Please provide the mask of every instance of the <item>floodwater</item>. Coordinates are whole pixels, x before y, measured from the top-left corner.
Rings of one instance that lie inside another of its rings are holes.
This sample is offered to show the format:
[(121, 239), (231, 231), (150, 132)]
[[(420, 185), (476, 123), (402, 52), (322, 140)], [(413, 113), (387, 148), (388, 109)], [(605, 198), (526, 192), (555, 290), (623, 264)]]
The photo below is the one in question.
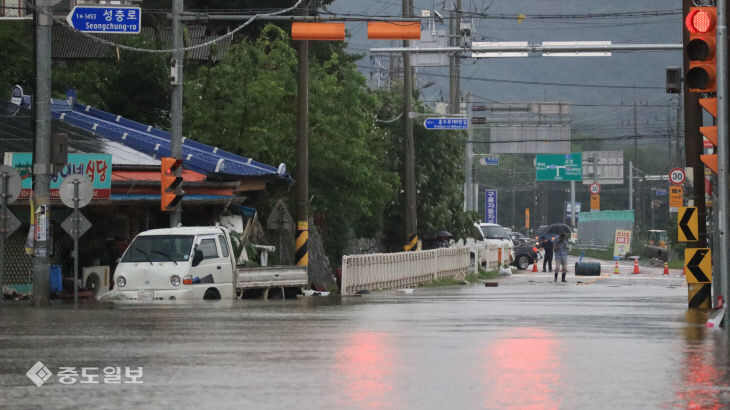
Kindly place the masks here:
[[(499, 287), (467, 286), (417, 290), (409, 296), (387, 291), (359, 297), (310, 297), (287, 301), (234, 301), (150, 304), (59, 306), (37, 309), (6, 301), (0, 309), (0, 407), (15, 408), (306, 408), (445, 408), (616, 409), (687, 408), (717, 409), (730, 407), (730, 367), (728, 363), (728, 341), (724, 331), (704, 328), (705, 314), (687, 310), (687, 289), (681, 277), (622, 275), (582, 279), (569, 275), (567, 284), (554, 283), (548, 274), (523, 273), (501, 280)], [(54, 374), (39, 388), (24, 374), (39, 360)], [(73, 367), (80, 377), (72, 384), (62, 384), (57, 373), (61, 367)], [(104, 368), (121, 367), (121, 384), (105, 379)], [(131, 384), (124, 371), (143, 368), (142, 384)], [(93, 376), (80, 383), (82, 368)]]

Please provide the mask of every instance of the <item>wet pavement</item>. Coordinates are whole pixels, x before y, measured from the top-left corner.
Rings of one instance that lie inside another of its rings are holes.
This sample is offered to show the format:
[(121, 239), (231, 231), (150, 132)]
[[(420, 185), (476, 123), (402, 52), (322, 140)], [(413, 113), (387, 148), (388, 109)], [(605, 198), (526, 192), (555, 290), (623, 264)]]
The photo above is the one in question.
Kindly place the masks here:
[[(357, 297), (310, 297), (287, 301), (235, 301), (114, 305), (86, 304), (77, 309), (67, 305), (34, 310), (18, 303), (5, 303), (0, 310), (0, 407), (17, 408), (344, 408), (487, 408), (576, 409), (727, 408), (730, 404), (730, 369), (725, 331), (705, 328), (706, 313), (687, 310), (687, 289), (680, 270), (664, 276), (659, 272), (611, 274), (613, 266), (598, 277), (576, 277), (570, 272), (567, 284), (553, 283), (551, 273), (520, 272), (500, 280), (498, 287), (470, 286), (416, 289), (410, 296), (390, 291)], [(24, 374), (39, 360), (53, 373), (40, 388)], [(61, 367), (72, 367), (80, 375), (74, 383), (63, 384), (58, 374)], [(142, 384), (133, 384), (123, 371), (143, 367)], [(121, 368), (121, 383), (105, 379), (104, 370)], [(82, 367), (97, 378), (81, 378)]]

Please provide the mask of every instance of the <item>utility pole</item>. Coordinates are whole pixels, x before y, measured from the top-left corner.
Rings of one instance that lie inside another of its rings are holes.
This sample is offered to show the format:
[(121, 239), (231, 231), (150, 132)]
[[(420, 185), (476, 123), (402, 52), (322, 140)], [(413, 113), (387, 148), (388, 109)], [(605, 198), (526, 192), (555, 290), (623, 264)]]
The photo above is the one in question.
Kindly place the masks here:
[[(184, 51), (180, 50), (183, 48), (183, 26), (181, 22), (181, 16), (183, 12), (183, 0), (172, 0), (172, 45), (174, 50), (172, 54), (171, 67), (172, 78), (171, 113), (171, 126), (170, 155), (176, 159), (182, 159), (182, 120), (183, 115), (182, 111), (183, 95), (183, 69)], [(175, 206), (174, 210), (170, 215), (170, 227), (176, 227), (181, 221), (182, 208), (180, 200)], [(175, 171), (175, 177), (182, 177), (182, 167), (177, 167)]]
[[(728, 104), (729, 90), (728, 83), (727, 4), (726, 0), (719, 0), (717, 4), (717, 15), (718, 19), (717, 30), (717, 62), (718, 140), (718, 200), (716, 205), (718, 217), (718, 228), (720, 240), (718, 244), (719, 252), (719, 270), (721, 282), (720, 291), (725, 300), (730, 293), (730, 284), (728, 280), (728, 262), (730, 241), (728, 239), (728, 200), (728, 164), (729, 160), (728, 137), (729, 133), (728, 126), (729, 115)], [(726, 316), (725, 321), (726, 332), (730, 335), (729, 321)]]
[[(450, 114), (458, 114), (460, 111), (460, 69), (459, 52), (452, 52), (449, 57), (449, 73), (450, 105)], [(456, 0), (455, 9), (451, 14), (450, 19), (449, 44), (453, 47), (460, 47), (460, 23), (461, 19), (460, 14), (461, 0)]]
[[(297, 228), (295, 242), (295, 264), (308, 267), (308, 140), (309, 118), (308, 114), (309, 70), (308, 56), (309, 40), (299, 40), (297, 44), (298, 65), (297, 82), (297, 128), (296, 159), (297, 163), (296, 174), (296, 187), (295, 191), (296, 203)], [(308, 16), (308, 2), (304, 1), (301, 13)]]
[(473, 130), (471, 118), (472, 114), (472, 98), (471, 93), (467, 93), (466, 98), (466, 108), (470, 119), (469, 123), (469, 127), (467, 130), (467, 140), (465, 146), (465, 152), (464, 169), (465, 175), (464, 198), (466, 206), (466, 211), (474, 210), (474, 206), (473, 171)]
[(50, 179), (52, 174), (51, 153), (51, 119), (50, 110), (51, 88), (51, 38), (52, 22), (49, 4), (49, 0), (36, 0), (34, 11), (35, 33), (35, 68), (36, 76), (33, 114), (35, 125), (33, 165), (33, 192), (35, 203), (35, 213), (34, 254), (32, 263), (33, 281), (33, 306), (49, 305), (48, 299), (50, 292), (49, 263), (49, 255), (52, 250), (52, 234), (50, 214)]
[[(411, 63), (410, 58), (410, 53), (404, 51), (403, 56), (404, 78), (404, 102), (405, 132), (404, 151), (405, 159), (404, 164), (405, 168), (404, 176), (405, 180), (404, 187), (405, 193), (406, 239), (409, 243), (417, 232), (417, 217), (416, 194), (415, 171), (415, 151), (413, 131), (412, 105), (411, 103), (413, 92)], [(410, 17), (412, 14), (412, 0), (402, 0), (402, 13), (404, 17)], [(406, 48), (410, 46), (410, 40), (404, 40), (402, 45)]]

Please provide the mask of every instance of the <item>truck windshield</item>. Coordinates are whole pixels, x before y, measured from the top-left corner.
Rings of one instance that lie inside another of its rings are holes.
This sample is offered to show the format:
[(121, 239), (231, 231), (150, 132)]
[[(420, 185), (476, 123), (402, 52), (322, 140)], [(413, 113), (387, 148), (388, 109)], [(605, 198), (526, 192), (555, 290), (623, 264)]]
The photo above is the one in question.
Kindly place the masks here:
[(490, 239), (505, 239), (509, 237), (509, 236), (504, 227), (498, 226), (481, 226), (481, 229), (485, 238)]
[(189, 258), (194, 237), (193, 235), (151, 235), (136, 237), (125, 253), (121, 262), (168, 262), (187, 261)]

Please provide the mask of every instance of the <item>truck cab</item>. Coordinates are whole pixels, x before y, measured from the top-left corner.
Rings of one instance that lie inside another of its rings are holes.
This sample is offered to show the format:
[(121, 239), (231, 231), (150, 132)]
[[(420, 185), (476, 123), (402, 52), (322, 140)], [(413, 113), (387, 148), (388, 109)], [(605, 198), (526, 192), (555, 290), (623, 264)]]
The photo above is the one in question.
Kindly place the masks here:
[(232, 299), (235, 294), (235, 262), (228, 230), (224, 227), (215, 226), (211, 227), (186, 227), (155, 229), (143, 232), (136, 236), (124, 253), (114, 273), (114, 289), (103, 298), (129, 300), (143, 300), (214, 299)]

